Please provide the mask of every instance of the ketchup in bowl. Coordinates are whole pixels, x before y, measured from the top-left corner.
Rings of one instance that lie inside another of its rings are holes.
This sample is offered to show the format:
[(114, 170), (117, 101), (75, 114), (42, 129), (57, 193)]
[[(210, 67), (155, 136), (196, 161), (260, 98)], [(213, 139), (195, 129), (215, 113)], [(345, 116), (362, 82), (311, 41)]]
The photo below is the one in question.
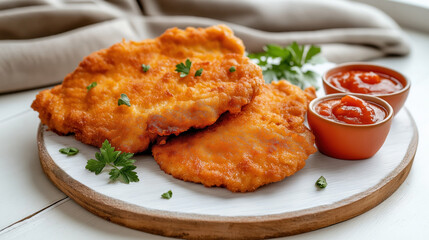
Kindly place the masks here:
[(393, 116), (393, 109), (387, 102), (380, 98), (373, 95), (342, 93), (331, 94), (321, 97), (312, 100), (309, 105), (307, 119), (310, 127), (315, 137), (315, 142), (318, 149), (321, 153), (335, 158), (353, 160), (366, 159), (374, 155), (381, 148), (389, 132)]
[(400, 81), (391, 76), (371, 71), (356, 71), (352, 70), (352, 71), (339, 72), (332, 75), (327, 79), (330, 84), (339, 89), (345, 92), (368, 94), (374, 95), (387, 94), (393, 93), (401, 90), (403, 86)]
[(363, 94), (378, 97), (388, 102), (394, 108), (394, 114), (398, 113), (404, 104), (407, 98), (410, 89), (411, 83), (404, 75), (392, 69), (374, 64), (368, 63), (346, 63), (335, 66), (323, 74), (323, 87), (326, 94), (343, 93), (351, 95), (358, 94)]
[(387, 116), (386, 110), (379, 106), (374, 103), (371, 103), (360, 98), (353, 96), (347, 95), (339, 99), (331, 99), (320, 102), (315, 108), (316, 112), (317, 112), (324, 117), (338, 122), (350, 124), (373, 124), (381, 121)]

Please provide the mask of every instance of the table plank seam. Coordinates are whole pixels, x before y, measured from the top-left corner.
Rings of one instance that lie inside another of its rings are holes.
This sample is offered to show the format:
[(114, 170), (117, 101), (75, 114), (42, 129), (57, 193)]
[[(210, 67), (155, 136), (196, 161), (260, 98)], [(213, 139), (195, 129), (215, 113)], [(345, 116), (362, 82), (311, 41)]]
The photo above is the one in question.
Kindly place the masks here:
[(44, 213), (48, 211), (61, 205), (71, 199), (69, 197), (65, 197), (51, 204), (32, 214), (9, 225), (0, 230), (0, 235), (3, 235), (1, 234), (6, 233), (18, 227), (26, 222), (30, 220), (34, 217)]
[(20, 116), (31, 111), (31, 109), (26, 109), (28, 110), (25, 110), (21, 112), (5, 117), (7, 118), (0, 119), (0, 124), (1, 124), (12, 119)]

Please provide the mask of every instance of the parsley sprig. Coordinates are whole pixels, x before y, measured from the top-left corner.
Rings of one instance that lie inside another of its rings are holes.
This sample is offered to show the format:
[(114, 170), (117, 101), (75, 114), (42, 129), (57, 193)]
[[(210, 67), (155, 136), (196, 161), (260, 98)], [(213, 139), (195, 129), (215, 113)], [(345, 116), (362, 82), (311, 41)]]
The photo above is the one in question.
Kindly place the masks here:
[(194, 76), (197, 77), (197, 76), (201, 76), (203, 71), (203, 68), (201, 68), (196, 71)]
[(97, 82), (93, 82), (86, 87), (87, 89), (87, 91), (89, 91), (96, 86), (97, 86)]
[(171, 199), (173, 194), (171, 190), (170, 190), (166, 192), (161, 195), (161, 198), (166, 199)]
[(267, 45), (263, 48), (265, 52), (248, 54), (248, 57), (254, 60), (262, 69), (265, 82), (270, 83), (270, 82), (285, 79), (303, 89), (310, 86), (318, 87), (317, 80), (320, 76), (315, 72), (310, 70), (306, 70), (302, 67), (306, 64), (314, 64), (321, 63), (325, 61), (319, 54), (321, 52), (321, 48), (313, 45), (308, 47), (302, 45), (298, 45), (295, 41), (293, 43), (285, 47), (278, 46), (273, 44)]
[(71, 156), (75, 155), (80, 151), (76, 148), (72, 147), (66, 147), (68, 148), (63, 148), (59, 149), (59, 152), (63, 154), (66, 154), (67, 156)]
[(189, 74), (191, 67), (192, 63), (188, 58), (185, 62), (185, 65), (184, 63), (180, 63), (176, 65), (176, 67), (175, 71), (180, 73), (180, 77), (182, 78), (187, 76)]
[(327, 182), (325, 178), (326, 177), (321, 176), (316, 182), (315, 185), (320, 188), (326, 188), (327, 184)]
[(136, 182), (140, 181), (137, 174), (134, 170), (136, 169), (135, 160), (131, 159), (133, 157), (133, 153), (123, 153), (120, 151), (115, 151), (115, 148), (111, 146), (108, 140), (105, 140), (100, 149), (100, 152), (95, 153), (95, 159), (88, 160), (85, 168), (97, 175), (101, 173), (103, 169), (107, 166), (111, 167), (109, 174), (112, 181), (120, 180), (125, 183)]
[(145, 72), (149, 71), (150, 67), (150, 65), (142, 64), (141, 67), (142, 67), (142, 71)]
[(125, 105), (129, 107), (131, 106), (130, 101), (130, 100), (126, 94), (121, 94), (119, 99), (118, 100), (118, 106)]

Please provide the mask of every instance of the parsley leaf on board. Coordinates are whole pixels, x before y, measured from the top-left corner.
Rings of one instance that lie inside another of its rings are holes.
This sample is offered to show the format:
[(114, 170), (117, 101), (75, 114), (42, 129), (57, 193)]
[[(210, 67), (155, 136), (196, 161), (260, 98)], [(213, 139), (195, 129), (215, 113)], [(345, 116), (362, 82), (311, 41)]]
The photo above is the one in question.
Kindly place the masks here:
[(202, 75), (203, 69), (204, 68), (202, 68), (198, 69), (195, 73), (195, 77), (200, 76)]
[(63, 154), (66, 154), (67, 156), (71, 156), (75, 155), (80, 151), (76, 148), (72, 147), (66, 147), (68, 148), (63, 148), (59, 149), (59, 152)]
[(103, 143), (100, 152), (95, 153), (95, 159), (88, 160), (85, 168), (97, 175), (101, 173), (103, 169), (107, 166), (111, 167), (109, 174), (110, 176), (110, 180), (113, 181), (119, 180), (125, 183), (136, 182), (140, 181), (137, 174), (134, 170), (136, 169), (135, 160), (131, 159), (134, 154), (130, 153), (123, 153), (120, 151), (115, 151), (115, 148), (111, 146), (111, 145), (107, 139)]
[(188, 58), (185, 63), (184, 65), (184, 63), (180, 63), (176, 65), (176, 67), (175, 71), (180, 73), (180, 77), (182, 78), (185, 77), (189, 74), (191, 67), (192, 63)]
[(231, 66), (229, 69), (229, 73), (230, 71), (231, 73), (236, 71), (236, 70), (235, 66)]
[(142, 64), (142, 68), (143, 72), (147, 72), (150, 68), (150, 65), (148, 65)]
[(322, 176), (316, 181), (315, 185), (320, 188), (326, 188), (327, 184), (327, 183), (326, 179)]
[(125, 94), (121, 94), (119, 99), (118, 100), (118, 106), (125, 105), (129, 107), (131, 106), (130, 103), (130, 101), (127, 95)]
[(318, 54), (321, 52), (321, 48), (313, 45), (306, 47), (303, 45), (298, 45), (295, 41), (293, 43), (285, 47), (272, 44), (267, 45), (263, 48), (265, 52), (248, 54), (248, 57), (252, 59), (262, 68), (264, 79), (266, 83), (283, 79), (287, 80), (293, 84), (298, 86), (304, 89), (310, 86), (314, 86), (318, 90), (317, 80), (320, 76), (316, 72), (302, 68), (306, 64), (312, 64), (323, 63), (325, 60)]
[(91, 84), (86, 87), (88, 91), (89, 91), (96, 86), (97, 86), (97, 82), (92, 82)]
[(173, 193), (172, 192), (170, 189), (169, 191), (162, 194), (161, 197), (164, 199), (168, 199), (172, 198)]

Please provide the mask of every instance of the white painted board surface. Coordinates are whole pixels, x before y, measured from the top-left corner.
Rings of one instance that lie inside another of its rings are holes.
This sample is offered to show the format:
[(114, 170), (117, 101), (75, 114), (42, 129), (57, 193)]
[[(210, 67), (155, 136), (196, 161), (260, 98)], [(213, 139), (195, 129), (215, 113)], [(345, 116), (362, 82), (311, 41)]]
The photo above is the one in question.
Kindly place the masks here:
[[(239, 217), (244, 216), (261, 216), (286, 213), (333, 204), (344, 200), (373, 188), (385, 179), (400, 165), (406, 154), (414, 134), (414, 124), (412, 119), (405, 110), (400, 112), (393, 121), (391, 130), (384, 145), (374, 157), (364, 160), (347, 161), (331, 158), (319, 153), (311, 155), (304, 169), (280, 182), (267, 185), (252, 193), (234, 193), (222, 188), (207, 188), (202, 185), (178, 180), (160, 170), (151, 155), (135, 155), (137, 170), (140, 180), (136, 183), (124, 184), (120, 182), (110, 183), (108, 177), (109, 177), (107, 169), (98, 176), (84, 168), (88, 159), (93, 158), (95, 153), (98, 149), (75, 140), (73, 136), (60, 136), (50, 131), (44, 130), (44, 140), (47, 151), (57, 165), (71, 177), (94, 191), (129, 204), (139, 206), (151, 210), (157, 210), (178, 213)], [(58, 150), (65, 147), (77, 147), (80, 151), (77, 155), (73, 156), (62, 155)], [(314, 186), (314, 182), (322, 175), (328, 180), (328, 188), (321, 190)], [(168, 201), (160, 198), (160, 194), (172, 189), (174, 197)]]

